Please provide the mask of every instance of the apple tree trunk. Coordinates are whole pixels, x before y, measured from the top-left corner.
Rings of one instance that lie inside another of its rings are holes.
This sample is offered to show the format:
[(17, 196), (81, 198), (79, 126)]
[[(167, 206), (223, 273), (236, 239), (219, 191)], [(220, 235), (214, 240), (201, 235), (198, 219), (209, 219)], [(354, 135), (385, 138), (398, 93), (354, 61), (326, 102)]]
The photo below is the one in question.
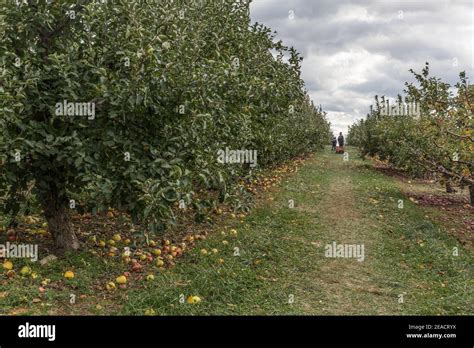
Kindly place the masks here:
[(50, 191), (46, 195), (42, 197), (42, 205), (45, 217), (47, 221), (49, 231), (52, 235), (54, 240), (56, 249), (60, 253), (70, 250), (77, 250), (80, 246), (79, 240), (74, 232), (70, 217), (68, 203), (66, 199), (61, 199), (59, 195), (54, 191)]

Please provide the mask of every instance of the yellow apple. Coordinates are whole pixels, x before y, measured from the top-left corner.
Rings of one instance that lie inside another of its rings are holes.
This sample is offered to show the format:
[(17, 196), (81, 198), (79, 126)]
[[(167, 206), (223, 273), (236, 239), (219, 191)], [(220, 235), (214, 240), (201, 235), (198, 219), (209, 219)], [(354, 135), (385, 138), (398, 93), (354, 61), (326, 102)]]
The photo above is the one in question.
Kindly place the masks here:
[(152, 316), (156, 315), (156, 313), (154, 309), (150, 308), (151, 309), (146, 309), (145, 311), (145, 315), (148, 316)]
[(8, 271), (13, 269), (13, 263), (10, 261), (5, 261), (3, 264), (3, 268)]
[(106, 285), (106, 289), (109, 291), (114, 291), (116, 288), (116, 286), (114, 282), (108, 282)]
[(190, 304), (196, 304), (200, 302), (202, 300), (197, 296), (189, 296), (187, 299), (187, 303)]
[(120, 276), (116, 278), (116, 282), (121, 285), (124, 284), (126, 284), (127, 280), (127, 278), (123, 275)]
[(67, 271), (64, 273), (64, 277), (67, 279), (73, 279), (75, 275), (74, 274), (72, 271)]
[(27, 266), (25, 266), (20, 270), (20, 274), (23, 276), (26, 276), (30, 274), (31, 274), (31, 268)]

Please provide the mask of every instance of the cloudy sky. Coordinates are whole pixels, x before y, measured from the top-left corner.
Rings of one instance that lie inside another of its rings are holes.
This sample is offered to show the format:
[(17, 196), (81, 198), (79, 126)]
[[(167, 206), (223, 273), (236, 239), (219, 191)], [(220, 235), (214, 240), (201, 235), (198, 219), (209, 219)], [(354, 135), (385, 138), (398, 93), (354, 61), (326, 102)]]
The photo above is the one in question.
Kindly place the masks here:
[(255, 0), (251, 6), (251, 15), (254, 22), (259, 22), (277, 31), (277, 39), (281, 39), (286, 45), (295, 47), (303, 56), (303, 76), (308, 90), (316, 105), (322, 104), (332, 124), (333, 131), (346, 133), (348, 125), (365, 116), (375, 94), (393, 97), (404, 90), (404, 82), (413, 80), (409, 70), (421, 71), (426, 61), (430, 62), (431, 73), (454, 85), (460, 72), (465, 70), (474, 81), (474, 0), (428, 0), (422, 1), (392, 0)]

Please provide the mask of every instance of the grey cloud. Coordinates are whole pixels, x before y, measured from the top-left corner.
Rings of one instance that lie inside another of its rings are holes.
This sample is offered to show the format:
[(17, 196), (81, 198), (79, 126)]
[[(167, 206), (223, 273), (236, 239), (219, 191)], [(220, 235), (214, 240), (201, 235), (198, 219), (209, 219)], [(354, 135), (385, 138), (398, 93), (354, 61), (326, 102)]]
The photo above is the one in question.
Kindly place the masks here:
[[(374, 93), (394, 97), (404, 89), (404, 82), (413, 80), (409, 69), (420, 71), (426, 61), (430, 62), (432, 73), (452, 84), (456, 83), (459, 72), (465, 70), (472, 78), (474, 67), (474, 51), (472, 47), (474, 2), (467, 0), (380, 1), (374, 0), (341, 1), (327, 0), (318, 1), (300, 0), (255, 0), (251, 8), (252, 18), (278, 32), (276, 39), (281, 39), (286, 45), (295, 47), (303, 56), (303, 77), (308, 91), (316, 104), (322, 104), (335, 128), (345, 130), (350, 123), (364, 116), (373, 100)], [(289, 19), (289, 11), (294, 11), (294, 20)]]

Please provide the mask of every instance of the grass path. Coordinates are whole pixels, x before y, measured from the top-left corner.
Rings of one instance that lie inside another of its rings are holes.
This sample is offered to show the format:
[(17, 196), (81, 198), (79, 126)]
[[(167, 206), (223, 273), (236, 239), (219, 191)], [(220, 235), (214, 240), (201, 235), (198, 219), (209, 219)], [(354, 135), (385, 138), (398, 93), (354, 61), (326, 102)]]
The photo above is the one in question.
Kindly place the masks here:
[[(473, 314), (472, 255), (442, 228), (427, 219), (422, 209), (411, 202), (403, 195), (396, 180), (373, 170), (371, 164), (358, 159), (353, 148), (348, 161), (326, 150), (311, 157), (300, 170), (286, 179), (241, 223), (232, 220), (225, 229), (235, 228), (238, 232), (237, 236), (215, 232), (179, 261), (175, 268), (157, 274), (154, 282), (134, 285), (125, 290), (98, 294), (91, 289), (97, 278), (117, 273), (116, 265), (105, 260), (80, 254), (58, 262), (50, 271), (59, 272), (66, 265), (79, 268), (76, 293), (87, 295), (74, 306), (66, 304), (70, 290), (49, 294), (49, 307), (31, 303), (30, 288), (24, 284), (15, 296), (0, 298), (11, 309), (26, 303), (31, 313), (92, 314), (122, 314), (143, 315), (146, 309), (153, 309), (158, 315), (219, 314), (263, 315), (282, 314), (332, 315), (411, 314)], [(356, 244), (364, 246), (364, 261), (359, 261), (355, 258), (329, 258), (325, 256), (325, 246), (333, 242), (340, 244)], [(179, 301), (190, 295), (197, 295), (203, 300), (195, 306)], [(204, 256), (198, 251), (202, 248), (220, 250), (217, 254)], [(1, 285), (0, 291), (14, 291)], [(294, 201), (294, 208), (289, 207), (289, 200)], [(403, 209), (399, 208), (399, 200), (403, 200)], [(455, 247), (459, 256), (452, 255)]]

